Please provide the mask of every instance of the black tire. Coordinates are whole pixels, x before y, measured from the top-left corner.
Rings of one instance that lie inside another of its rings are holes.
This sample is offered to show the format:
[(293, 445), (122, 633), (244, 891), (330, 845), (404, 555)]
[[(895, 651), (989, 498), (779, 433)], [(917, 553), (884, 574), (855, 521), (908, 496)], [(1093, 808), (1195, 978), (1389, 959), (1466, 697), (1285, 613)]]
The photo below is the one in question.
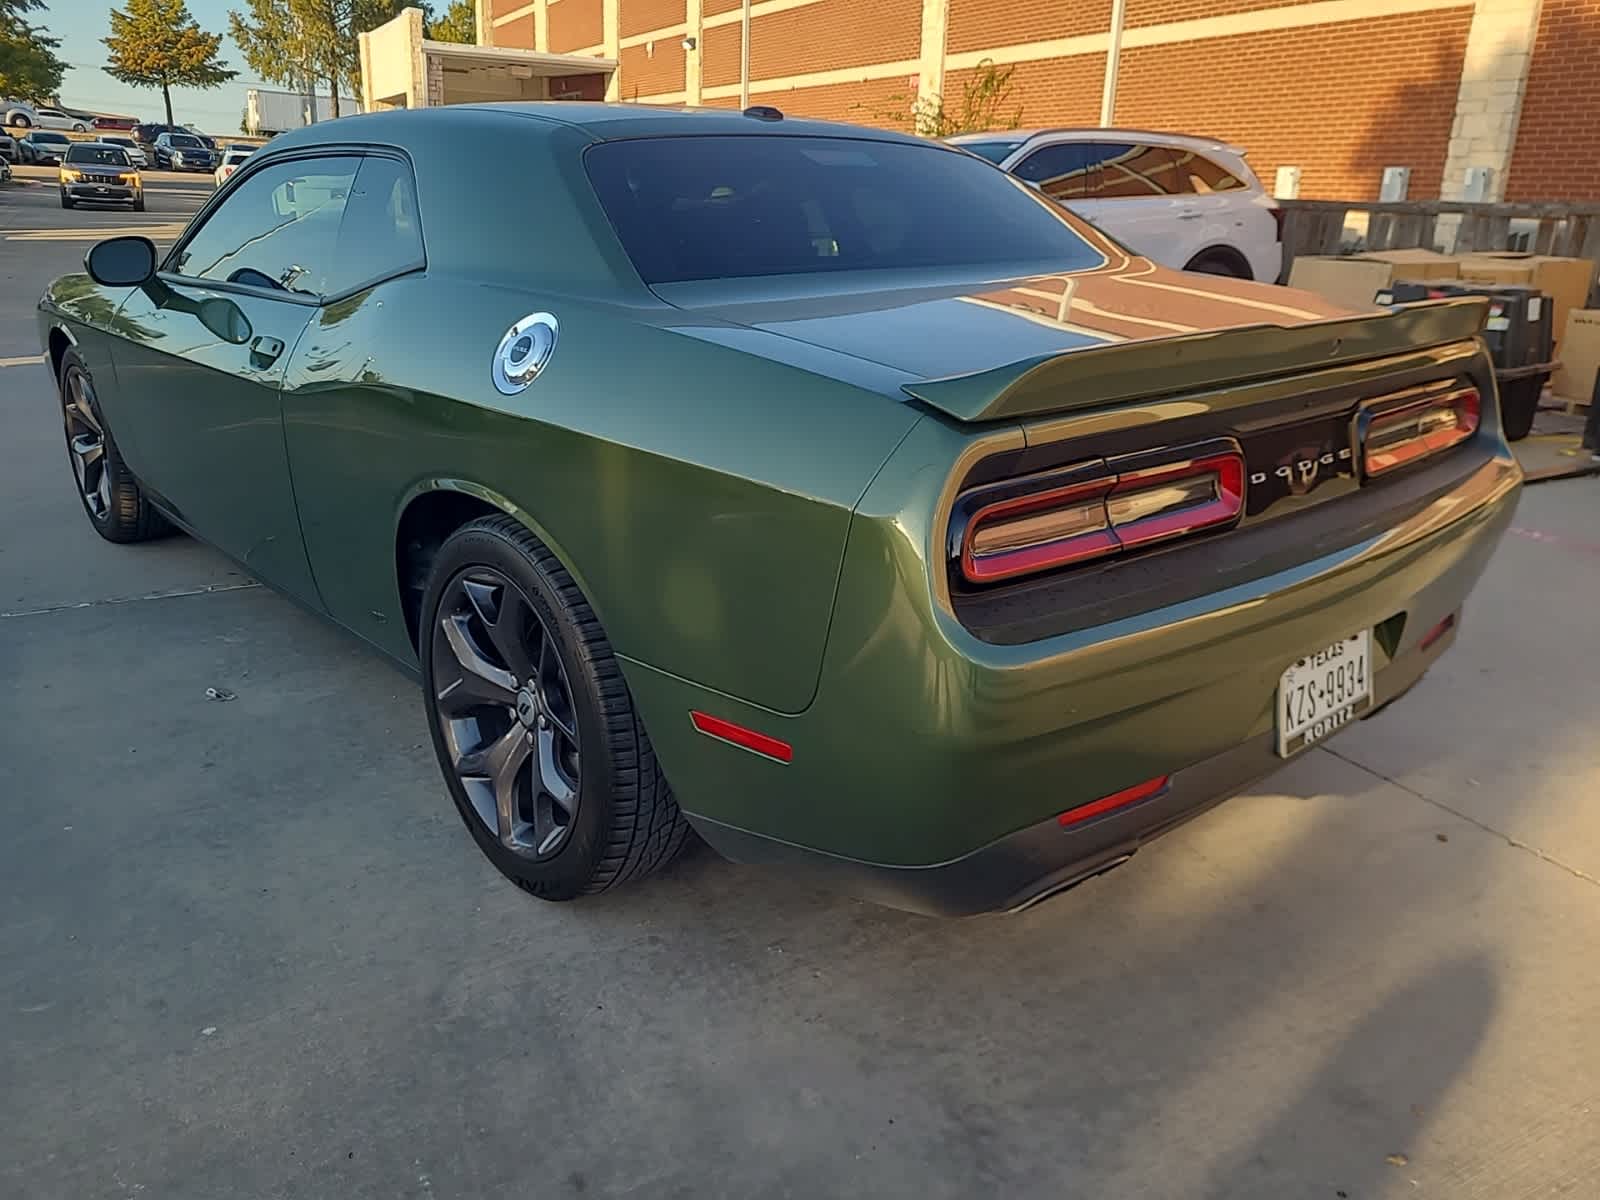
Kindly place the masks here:
[(146, 211), (146, 205), (142, 195), (132, 201), (132, 210), (136, 212), (142, 212)]
[(1200, 254), (1186, 266), (1185, 270), (1192, 272), (1248, 280), (1252, 278), (1251, 271), (1232, 255), (1217, 251), (1208, 251)]
[[(172, 534), (173, 526), (156, 510), (120, 456), (110, 432), (96, 408), (92, 378), (75, 352), (69, 350), (63, 357), (58, 383), (68, 450), (81, 505), (98, 534), (113, 543), (135, 543)], [(95, 475), (93, 489), (78, 465), (77, 439), (98, 434), (102, 475)], [(78, 381), (88, 390), (80, 392)]]
[(11, 123), (15, 127), (24, 129), (31, 128), (32, 122), (24, 115), (18, 114)]
[(60, 197), (60, 204), (63, 209), (74, 209), (75, 203), (64, 190)]
[[(460, 528), (443, 543), (432, 566), (421, 609), (419, 637), (425, 707), (436, 754), (455, 806), (478, 846), (501, 873), (531, 895), (554, 902), (594, 894), (647, 875), (668, 863), (682, 848), (689, 829), (664, 778), (603, 629), (571, 575), (550, 550), (512, 517), (498, 515), (480, 518)], [(564, 673), (577, 735), (577, 802), (563, 838), (548, 855), (508, 848), (480, 815), (460, 778), (440, 702), (436, 660), (452, 653), (442, 631), (441, 606), (474, 571), (486, 570), (510, 583), (536, 615)]]
[(1501, 422), (1504, 434), (1508, 441), (1518, 441), (1527, 437), (1532, 429), (1544, 383), (1544, 376), (1534, 376), (1507, 381), (1500, 386)]

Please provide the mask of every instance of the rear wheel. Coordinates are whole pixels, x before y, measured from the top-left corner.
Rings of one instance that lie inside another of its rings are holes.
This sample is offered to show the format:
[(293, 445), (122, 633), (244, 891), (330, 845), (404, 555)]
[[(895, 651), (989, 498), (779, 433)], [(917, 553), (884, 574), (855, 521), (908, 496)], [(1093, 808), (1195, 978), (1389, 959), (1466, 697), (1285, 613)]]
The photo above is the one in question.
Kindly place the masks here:
[(1184, 269), (1192, 272), (1250, 280), (1252, 275), (1247, 265), (1237, 255), (1223, 251), (1214, 250), (1202, 252), (1194, 258)]
[(80, 500), (96, 531), (106, 540), (118, 543), (145, 541), (172, 532), (172, 527), (151, 504), (122, 459), (104, 423), (90, 375), (74, 352), (69, 351), (63, 359), (59, 383), (67, 445)]
[(1503, 382), (1500, 387), (1501, 421), (1503, 431), (1508, 441), (1517, 441), (1526, 438), (1532, 429), (1545, 380), (1545, 376), (1533, 376)]
[(671, 860), (686, 840), (688, 828), (657, 763), (605, 633), (572, 577), (553, 554), (518, 522), (506, 516), (490, 516), (469, 523), (445, 540), (435, 559), (422, 605), (419, 639), (427, 717), (439, 762), (458, 812), (482, 851), (503, 874), (536, 897), (557, 901), (595, 893), (648, 874)]

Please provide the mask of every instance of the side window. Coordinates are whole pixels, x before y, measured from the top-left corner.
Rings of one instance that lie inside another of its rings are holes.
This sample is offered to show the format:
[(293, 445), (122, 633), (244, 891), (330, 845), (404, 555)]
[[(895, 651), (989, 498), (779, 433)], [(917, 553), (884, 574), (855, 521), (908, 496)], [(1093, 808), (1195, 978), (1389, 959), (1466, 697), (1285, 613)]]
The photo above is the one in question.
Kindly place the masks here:
[(362, 159), (354, 156), (312, 158), (271, 164), (246, 178), (168, 262), (167, 269), (187, 277), (235, 283), (315, 297), (329, 292), (339, 226)]
[(410, 167), (398, 159), (380, 155), (364, 157), (345, 206), (333, 266), (324, 290), (328, 294), (339, 293), (422, 265), (424, 254)]
[(1183, 194), (1193, 190), (1179, 170), (1178, 158), (1170, 148), (1141, 144), (1097, 143), (1102, 162), (1097, 196), (1101, 198), (1131, 198)]
[(1065, 201), (1083, 198), (1093, 193), (1093, 170), (1098, 160), (1094, 146), (1089, 143), (1068, 143), (1042, 147), (1025, 158), (1013, 171), (1018, 177), (1038, 185), (1043, 193), (1058, 201)]
[(1199, 193), (1207, 193), (1240, 190), (1246, 187), (1244, 182), (1219, 164), (1198, 154), (1190, 152), (1179, 152), (1180, 169), (1190, 185), (1190, 190)]

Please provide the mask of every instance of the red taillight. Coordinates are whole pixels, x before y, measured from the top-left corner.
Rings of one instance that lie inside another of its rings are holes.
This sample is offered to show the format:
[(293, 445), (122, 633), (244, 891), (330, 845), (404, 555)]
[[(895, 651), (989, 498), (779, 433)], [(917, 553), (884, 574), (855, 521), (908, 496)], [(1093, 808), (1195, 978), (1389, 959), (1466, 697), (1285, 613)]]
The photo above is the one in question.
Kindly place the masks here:
[(1452, 613), (1444, 618), (1420, 639), (1419, 650), (1424, 651), (1428, 650), (1454, 628), (1456, 620), (1455, 614)]
[[(1040, 478), (1038, 489), (984, 503), (977, 501), (961, 535), (959, 555), (962, 573), (970, 583), (990, 583), (1099, 558), (1232, 523), (1244, 506), (1244, 461), (1235, 449), (1138, 469), (1082, 477), (1093, 468), (1077, 468)], [(1053, 486), (1051, 481), (1063, 474), (1071, 481)]]
[(783, 763), (790, 763), (794, 754), (790, 744), (772, 737), (700, 711), (691, 711), (691, 722), (697, 730), (714, 738), (721, 740)]
[(1475, 388), (1465, 387), (1417, 400), (1386, 411), (1373, 413), (1367, 418), (1362, 436), (1363, 470), (1367, 477), (1377, 476), (1454, 446), (1470, 438), (1478, 430), (1481, 413), (1481, 396)]
[(1064, 827), (1076, 824), (1115, 809), (1125, 807), (1151, 797), (1164, 790), (1170, 781), (1170, 776), (1163, 775), (1068, 810), (1058, 815), (1058, 823)]

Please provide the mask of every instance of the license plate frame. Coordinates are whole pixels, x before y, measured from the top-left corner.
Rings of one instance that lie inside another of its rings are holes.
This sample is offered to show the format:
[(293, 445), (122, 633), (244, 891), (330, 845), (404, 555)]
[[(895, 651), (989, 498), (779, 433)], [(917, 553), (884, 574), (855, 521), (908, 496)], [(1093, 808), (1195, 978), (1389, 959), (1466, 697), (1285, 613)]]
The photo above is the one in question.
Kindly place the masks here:
[(1371, 629), (1362, 629), (1306, 656), (1282, 671), (1275, 694), (1276, 751), (1281, 758), (1291, 758), (1324, 741), (1373, 707)]

